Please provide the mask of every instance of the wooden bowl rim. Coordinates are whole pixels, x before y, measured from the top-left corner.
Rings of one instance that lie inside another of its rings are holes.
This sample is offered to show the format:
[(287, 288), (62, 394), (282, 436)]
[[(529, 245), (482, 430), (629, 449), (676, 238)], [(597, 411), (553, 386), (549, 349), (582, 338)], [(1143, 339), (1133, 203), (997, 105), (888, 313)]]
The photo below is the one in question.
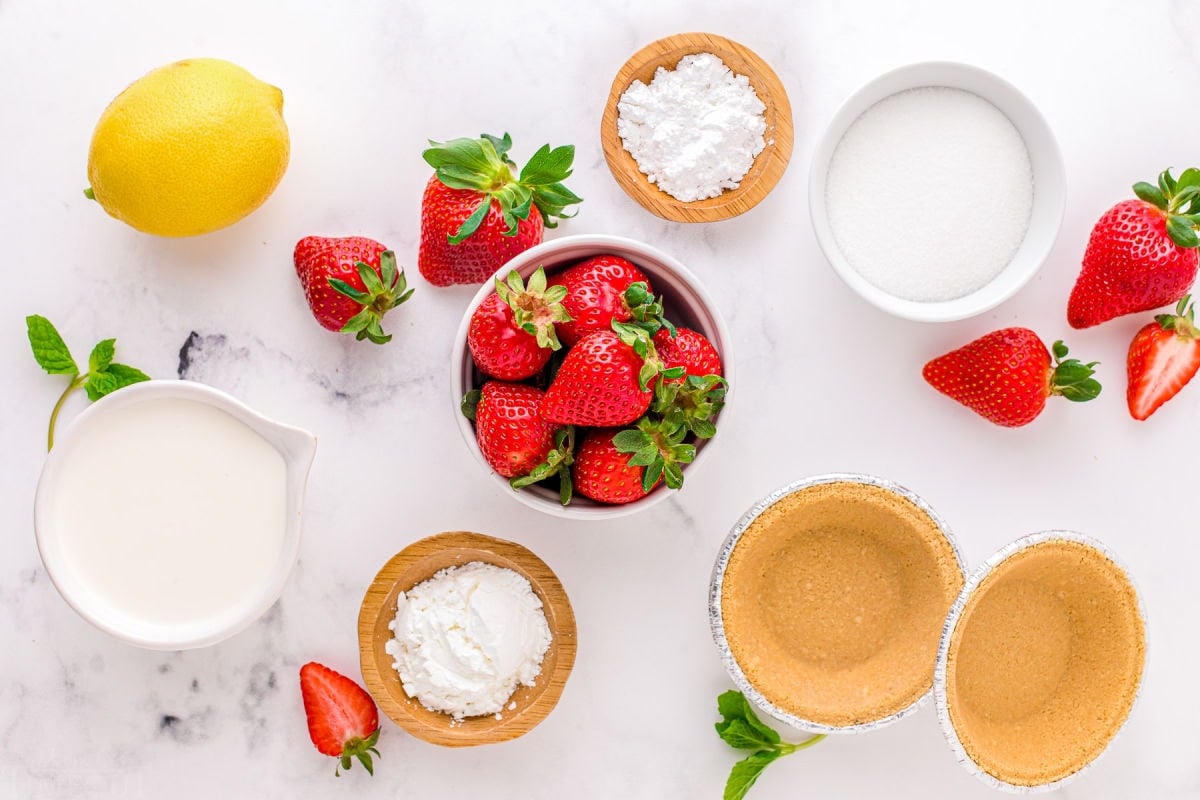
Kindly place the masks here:
[[(447, 531), (419, 539), (392, 556), (380, 569), (365, 592), (358, 618), (360, 665), (366, 687), (382, 711), (397, 725), (423, 741), (450, 747), (482, 745), (515, 739), (533, 729), (554, 709), (573, 667), (577, 646), (575, 617), (568, 597), (556, 574), (544, 561), (523, 545), (483, 534), (466, 531)], [(444, 725), (432, 726), (424, 719), (432, 713), (405, 694), (382, 641), (375, 635), (380, 622), (394, 617), (396, 595), (446, 567), (431, 570), (402, 588), (393, 575), (417, 566), (445, 551), (462, 549), (467, 555), (455, 565), (479, 561), (513, 569), (527, 579), (541, 600), (553, 638), (543, 666), (553, 658), (552, 672), (543, 671), (533, 688), (518, 687), (514, 697), (530, 691), (528, 704), (512, 711), (505, 711), (500, 721), (488, 716), (470, 717), (452, 727), (446, 714)], [(388, 686), (396, 686), (406, 701), (398, 703)]]
[[(792, 154), (794, 135), (791, 106), (783, 83), (768, 63), (750, 48), (720, 35), (702, 32), (685, 32), (658, 39), (642, 47), (625, 62), (614, 78), (601, 122), (601, 140), (606, 161), (614, 177), (630, 197), (656, 215), (676, 222), (710, 222), (734, 217), (754, 207), (772, 191), (786, 170)], [(618, 100), (635, 78), (648, 82), (659, 65), (674, 68), (683, 56), (709, 51), (716, 55), (736, 74), (745, 75), (766, 107), (764, 114), (767, 120), (766, 143), (737, 189), (727, 190), (717, 197), (690, 202), (680, 201), (649, 182), (617, 134)]]

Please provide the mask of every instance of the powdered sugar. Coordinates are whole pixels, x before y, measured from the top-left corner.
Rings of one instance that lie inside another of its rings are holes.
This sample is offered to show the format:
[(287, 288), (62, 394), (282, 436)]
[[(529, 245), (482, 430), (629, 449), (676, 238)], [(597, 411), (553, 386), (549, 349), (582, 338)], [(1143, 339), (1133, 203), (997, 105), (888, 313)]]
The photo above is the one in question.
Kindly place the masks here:
[(1034, 185), (1029, 154), (1020, 134), (1006, 115), (986, 100), (968, 91), (946, 87), (924, 87), (897, 93), (872, 106), (850, 125), (837, 147), (829, 166), (826, 197), (829, 223), (841, 251), (855, 271), (873, 285), (899, 298), (927, 302), (948, 300), (968, 295), (992, 281), (1010, 262), (1024, 238), (1032, 210)]
[(744, 75), (735, 75), (715, 54), (703, 53), (683, 57), (672, 71), (660, 67), (649, 85), (635, 80), (619, 99), (617, 128), (625, 149), (631, 154), (649, 181), (685, 203), (718, 196), (726, 190), (736, 188), (764, 147), (765, 107)]
[(395, 659), (394, 664), (406, 693), (430, 709), (451, 715), (456, 721), (469, 716), (493, 715), (499, 720), (505, 707), (516, 708), (510, 699), (517, 687), (534, 685), (552, 637), (540, 601), (526, 578), (511, 570), (480, 562), (473, 562), (446, 569), (398, 596), (396, 617), (389, 625), (395, 636), (385, 644), (385, 651)]

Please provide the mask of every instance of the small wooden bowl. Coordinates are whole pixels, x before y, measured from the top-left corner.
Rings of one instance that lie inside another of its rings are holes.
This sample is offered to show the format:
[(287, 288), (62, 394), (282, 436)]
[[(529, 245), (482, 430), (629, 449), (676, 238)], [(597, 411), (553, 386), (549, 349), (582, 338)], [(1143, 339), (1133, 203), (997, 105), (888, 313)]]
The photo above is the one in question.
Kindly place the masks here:
[[(572, 669), (576, 652), (576, 625), (572, 607), (556, 575), (542, 560), (521, 545), (476, 533), (446, 532), (422, 539), (403, 549), (385, 564), (366, 591), (359, 613), (360, 664), (366, 687), (378, 705), (391, 720), (411, 734), (430, 743), (453, 747), (472, 746), (506, 741), (522, 736), (542, 721), (556, 705)], [(552, 638), (534, 687), (519, 686), (511, 699), (517, 707), (504, 710), (499, 721), (494, 716), (468, 717), (453, 725), (449, 715), (429, 710), (407, 695), (384, 647), (393, 636), (387, 625), (395, 618), (398, 596), (444, 568), (478, 561), (513, 570), (526, 577), (542, 602)]]
[[(676, 222), (708, 222), (726, 219), (741, 214), (758, 204), (775, 186), (785, 171), (792, 153), (794, 135), (791, 108), (784, 86), (774, 71), (756, 53), (736, 42), (710, 33), (681, 33), (655, 41), (635, 53), (620, 70), (613, 82), (601, 125), (601, 141), (608, 166), (619, 184), (637, 202), (656, 215)], [(683, 203), (650, 183), (622, 142), (617, 129), (618, 101), (635, 79), (649, 84), (659, 66), (673, 70), (682, 57), (700, 53), (711, 53), (717, 56), (737, 75), (745, 75), (765, 107), (765, 145), (737, 189), (727, 190), (718, 197)]]

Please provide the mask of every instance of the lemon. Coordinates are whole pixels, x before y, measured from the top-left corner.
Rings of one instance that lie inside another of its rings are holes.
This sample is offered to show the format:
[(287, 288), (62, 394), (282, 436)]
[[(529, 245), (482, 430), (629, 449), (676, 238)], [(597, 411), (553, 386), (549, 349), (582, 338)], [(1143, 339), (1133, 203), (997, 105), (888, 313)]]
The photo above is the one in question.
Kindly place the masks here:
[(278, 88), (262, 82), (241, 67), (219, 59), (199, 58), (180, 61), (151, 71), (118, 95), (102, 113), (92, 137), (88, 161), (89, 197), (93, 197), (107, 213), (141, 231), (162, 236), (180, 237), (207, 233), (235, 223), (260, 206), (276, 188), (287, 167), (290, 147), (288, 132), (282, 115), (283, 95)]

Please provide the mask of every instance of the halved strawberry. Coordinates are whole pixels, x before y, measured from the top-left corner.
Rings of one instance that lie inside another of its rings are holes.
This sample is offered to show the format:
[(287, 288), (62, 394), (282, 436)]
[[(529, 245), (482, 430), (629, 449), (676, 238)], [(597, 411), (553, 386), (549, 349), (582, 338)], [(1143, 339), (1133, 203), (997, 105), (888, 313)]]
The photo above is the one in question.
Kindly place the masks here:
[(379, 734), (378, 712), (375, 703), (367, 692), (351, 679), (317, 662), (309, 662), (302, 666), (300, 673), (300, 686), (311, 740), (320, 753), (338, 758), (340, 768), (335, 767), (335, 776), (352, 767), (352, 758), (357, 758), (369, 773), (373, 774), (372, 753), (379, 755), (375, 748)]
[(1128, 388), (1127, 401), (1131, 415), (1138, 420), (1145, 420), (1164, 403), (1176, 395), (1192, 378), (1200, 367), (1200, 335), (1195, 324), (1193, 307), (1189, 302), (1191, 296), (1185, 295), (1180, 301), (1174, 315), (1167, 314), (1159, 315), (1136, 334), (1131, 344), (1127, 359)]

